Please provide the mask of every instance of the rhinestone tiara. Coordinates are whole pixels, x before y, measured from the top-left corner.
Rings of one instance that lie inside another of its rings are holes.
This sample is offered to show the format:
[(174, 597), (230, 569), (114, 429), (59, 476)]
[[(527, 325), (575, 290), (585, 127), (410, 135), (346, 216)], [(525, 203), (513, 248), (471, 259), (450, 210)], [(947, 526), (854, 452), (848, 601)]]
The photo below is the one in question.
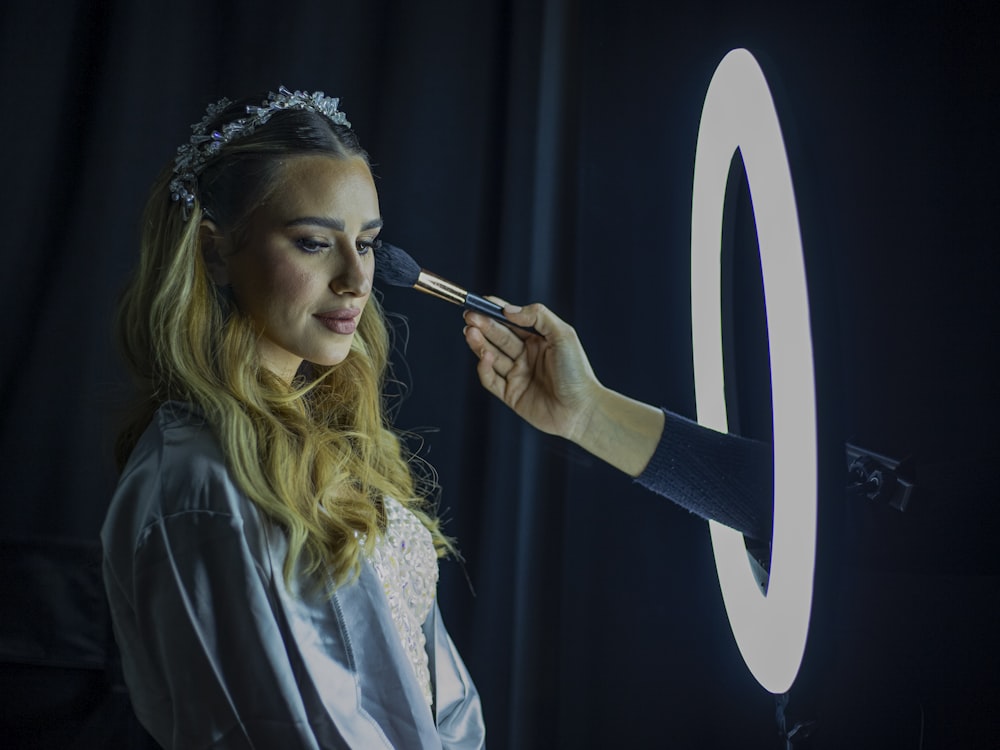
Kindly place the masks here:
[(189, 217), (195, 200), (198, 177), (206, 165), (219, 151), (223, 146), (238, 138), (248, 136), (265, 123), (277, 112), (293, 109), (313, 111), (326, 117), (334, 123), (347, 127), (351, 126), (344, 113), (338, 109), (339, 99), (326, 96), (322, 91), (308, 93), (297, 90), (293, 92), (281, 85), (276, 93), (270, 92), (261, 105), (247, 105), (246, 116), (226, 123), (216, 130), (208, 132), (209, 124), (233, 102), (225, 98), (208, 106), (203, 119), (191, 126), (193, 133), (188, 142), (180, 146), (177, 150), (173, 171), (174, 176), (169, 185), (171, 199), (180, 205), (185, 222)]

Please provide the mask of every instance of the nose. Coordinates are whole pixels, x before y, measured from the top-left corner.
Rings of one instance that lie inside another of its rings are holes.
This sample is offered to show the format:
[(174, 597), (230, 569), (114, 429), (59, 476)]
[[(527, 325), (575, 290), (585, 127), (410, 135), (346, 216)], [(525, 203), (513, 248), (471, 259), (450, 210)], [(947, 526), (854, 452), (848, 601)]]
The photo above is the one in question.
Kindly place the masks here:
[(371, 291), (372, 279), (368, 268), (369, 264), (364, 261), (367, 256), (360, 255), (354, 247), (343, 247), (336, 256), (335, 266), (329, 287), (335, 294), (344, 295), (365, 296)]

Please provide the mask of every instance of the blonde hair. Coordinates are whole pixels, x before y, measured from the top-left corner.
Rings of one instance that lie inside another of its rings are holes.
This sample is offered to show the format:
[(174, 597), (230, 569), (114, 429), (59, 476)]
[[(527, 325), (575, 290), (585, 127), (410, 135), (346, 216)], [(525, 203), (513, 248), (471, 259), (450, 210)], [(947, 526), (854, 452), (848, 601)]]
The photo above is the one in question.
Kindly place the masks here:
[[(257, 351), (257, 333), (251, 323), (211, 282), (201, 251), (199, 226), (206, 213), (198, 200), (187, 222), (169, 196), (170, 167), (156, 181), (143, 216), (139, 265), (122, 298), (117, 319), (118, 339), (139, 387), (139, 410), (119, 437), (117, 456), (122, 465), (159, 405), (171, 399), (195, 404), (203, 411), (222, 448), (231, 477), (250, 500), (286, 531), (290, 545), (284, 573), (289, 578), (301, 557), (310, 576), (328, 569), (336, 586), (356, 577), (362, 555), (385, 529), (384, 497), (393, 497), (417, 515), (430, 532), (439, 556), (455, 550), (434, 516), (428, 497), (437, 489), (432, 469), (408, 452), (388, 423), (383, 396), (391, 347), (388, 328), (380, 304), (373, 294), (362, 313), (349, 354), (341, 364), (328, 368), (313, 367), (307, 378), (300, 374), (290, 386), (261, 366)], [(342, 158), (365, 155), (355, 143), (346, 145), (338, 128), (314, 113), (290, 112), (275, 116), (262, 133), (234, 143), (202, 177), (202, 195), (232, 193), (211, 206), (212, 218), (237, 228), (273, 185), (275, 156), (317, 152)], [(323, 133), (318, 147), (301, 144), (303, 119)], [(232, 172), (243, 172), (226, 178), (228, 155)], [(248, 183), (244, 165), (256, 176)]]

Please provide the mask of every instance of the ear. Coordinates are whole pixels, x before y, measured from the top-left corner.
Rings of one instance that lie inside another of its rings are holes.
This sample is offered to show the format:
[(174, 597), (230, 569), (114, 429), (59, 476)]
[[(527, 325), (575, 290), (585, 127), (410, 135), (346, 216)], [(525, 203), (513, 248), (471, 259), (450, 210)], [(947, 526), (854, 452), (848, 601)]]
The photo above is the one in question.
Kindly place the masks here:
[(223, 252), (225, 240), (217, 225), (213, 221), (206, 219), (199, 224), (199, 234), (202, 256), (210, 277), (217, 286), (225, 286), (229, 284), (229, 278), (228, 269)]

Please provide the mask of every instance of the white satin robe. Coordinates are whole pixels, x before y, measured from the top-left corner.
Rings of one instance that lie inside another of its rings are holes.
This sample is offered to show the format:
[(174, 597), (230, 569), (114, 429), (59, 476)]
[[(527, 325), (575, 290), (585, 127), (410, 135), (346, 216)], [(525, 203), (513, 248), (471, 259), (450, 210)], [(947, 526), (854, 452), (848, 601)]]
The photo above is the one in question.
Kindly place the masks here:
[(297, 575), (287, 587), (282, 572), (288, 545), (283, 531), (265, 518), (231, 481), (217, 441), (198, 413), (189, 406), (173, 402), (162, 407), (133, 452), (111, 504), (102, 532), (105, 584), (129, 693), (140, 721), (163, 747), (187, 750), (203, 748), (310, 749), (326, 748), (473, 749), (484, 747), (485, 730), (478, 693), (448, 633), (436, 602), (423, 625), (434, 700), (430, 708), (392, 620), (384, 589), (369, 561), (363, 563), (359, 580), (338, 589), (331, 598), (326, 590)]

